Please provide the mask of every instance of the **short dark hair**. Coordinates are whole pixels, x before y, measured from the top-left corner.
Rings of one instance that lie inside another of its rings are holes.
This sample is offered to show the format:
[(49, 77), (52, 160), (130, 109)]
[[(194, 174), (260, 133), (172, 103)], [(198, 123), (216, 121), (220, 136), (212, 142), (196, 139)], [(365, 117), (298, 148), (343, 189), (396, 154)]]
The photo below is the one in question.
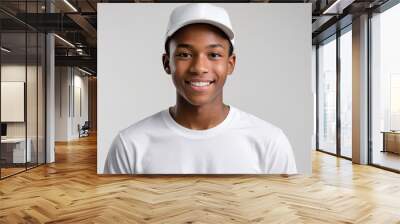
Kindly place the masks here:
[[(224, 32), (220, 29), (214, 26), (220, 35), (224, 37), (227, 41), (228, 39), (229, 45), (229, 55), (230, 57), (233, 53), (234, 49), (232, 44), (229, 38), (225, 32)], [(175, 32), (172, 36), (168, 37), (165, 43), (165, 46), (164, 46), (166, 54), (169, 56), (170, 52), (169, 51), (169, 44), (171, 40), (179, 30)], [(181, 30), (183, 28), (182, 26)]]

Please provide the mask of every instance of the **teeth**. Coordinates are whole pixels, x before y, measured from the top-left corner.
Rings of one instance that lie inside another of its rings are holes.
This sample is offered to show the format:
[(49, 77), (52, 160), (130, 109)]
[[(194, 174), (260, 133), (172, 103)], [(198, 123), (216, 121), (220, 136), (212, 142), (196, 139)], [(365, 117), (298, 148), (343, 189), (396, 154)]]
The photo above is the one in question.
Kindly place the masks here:
[(191, 85), (200, 87), (205, 86), (211, 85), (209, 84), (212, 82), (190, 82)]

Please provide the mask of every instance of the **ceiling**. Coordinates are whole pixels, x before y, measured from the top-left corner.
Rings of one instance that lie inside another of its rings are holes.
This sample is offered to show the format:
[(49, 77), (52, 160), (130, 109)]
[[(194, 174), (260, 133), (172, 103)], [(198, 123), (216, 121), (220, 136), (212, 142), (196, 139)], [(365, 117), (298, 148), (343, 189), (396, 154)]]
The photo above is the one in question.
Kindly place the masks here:
[[(13, 0), (1, 0), (0, 5), (0, 19), (1, 31), (6, 34), (1, 38), (9, 38), (1, 42), (7, 41), (8, 45), (20, 51), (25, 49), (17, 46), (24, 46), (25, 40), (22, 36), (27, 28), (31, 31), (48, 32), (55, 32), (60, 38), (55, 38), (56, 50), (56, 65), (61, 65), (78, 66), (86, 68), (91, 71), (96, 72), (96, 61), (97, 53), (96, 49), (97, 35), (97, 3), (144, 3), (201, 2), (200, 1), (158, 0), (46, 0), (23, 1)], [(224, 1), (222, 0), (214, 0), (213, 3), (219, 2), (232, 3), (246, 2), (263, 3), (312, 3), (312, 32), (314, 44), (320, 41), (330, 35), (337, 29), (335, 25), (338, 20), (345, 21), (340, 24), (345, 27), (347, 23), (351, 24), (351, 17), (366, 11), (378, 7), (389, 0), (340, 0), (338, 5), (334, 2), (337, 0), (249, 0), (251, 1), (237, 0)], [(35, 46), (32, 42), (28, 47), (27, 51), (30, 53)]]

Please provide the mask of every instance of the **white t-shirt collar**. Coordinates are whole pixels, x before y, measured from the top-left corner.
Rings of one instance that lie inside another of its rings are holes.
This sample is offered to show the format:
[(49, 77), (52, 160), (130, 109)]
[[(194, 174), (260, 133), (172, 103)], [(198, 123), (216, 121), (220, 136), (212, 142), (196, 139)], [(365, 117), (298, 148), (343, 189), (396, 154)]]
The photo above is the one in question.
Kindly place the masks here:
[(228, 127), (232, 120), (236, 112), (236, 108), (232, 106), (229, 105), (230, 109), (227, 116), (226, 117), (223, 121), (216, 126), (205, 130), (196, 130), (187, 128), (181, 125), (175, 121), (169, 112), (169, 108), (165, 109), (167, 110), (162, 111), (162, 115), (163, 119), (168, 127), (179, 134), (185, 137), (190, 138), (200, 139), (201, 138), (206, 138), (214, 136), (220, 133)]

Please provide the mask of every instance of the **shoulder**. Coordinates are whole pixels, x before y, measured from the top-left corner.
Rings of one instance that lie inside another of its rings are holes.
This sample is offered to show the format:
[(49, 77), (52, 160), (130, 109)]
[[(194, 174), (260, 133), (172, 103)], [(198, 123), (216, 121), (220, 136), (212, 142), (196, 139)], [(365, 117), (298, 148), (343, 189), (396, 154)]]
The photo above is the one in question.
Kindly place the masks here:
[(118, 137), (124, 139), (125, 137), (141, 135), (145, 134), (149, 132), (154, 132), (159, 130), (165, 127), (165, 124), (162, 117), (163, 115), (161, 114), (165, 113), (165, 110), (164, 110), (144, 118), (132, 124), (126, 128), (120, 131)]
[(104, 173), (117, 173), (121, 174), (134, 173), (135, 171), (135, 163), (137, 155), (136, 155), (141, 146), (147, 142), (151, 133), (155, 133), (162, 129), (163, 126), (162, 115), (163, 110), (139, 121), (120, 131), (115, 137), (113, 141), (109, 150), (104, 169)]
[(237, 120), (237, 124), (241, 128), (245, 128), (250, 131), (260, 134), (269, 139), (275, 139), (284, 135), (283, 131), (277, 126), (252, 114), (241, 110), (236, 108), (235, 108), (238, 119), (235, 120)]
[(265, 148), (264, 155), (265, 173), (272, 174), (296, 174), (297, 172), (296, 164), (292, 147), (287, 137), (281, 128), (254, 115), (242, 111), (238, 111), (240, 119), (241, 125), (245, 125), (249, 127), (248, 129), (251, 133), (253, 137), (254, 136), (264, 143)]
[(288, 139), (282, 129), (269, 122), (249, 113), (237, 109), (237, 127), (241, 130), (245, 130), (252, 136), (264, 144), (263, 152), (264, 160), (264, 173), (273, 174), (293, 174), (297, 173), (296, 163), (293, 152), (292, 147)]

